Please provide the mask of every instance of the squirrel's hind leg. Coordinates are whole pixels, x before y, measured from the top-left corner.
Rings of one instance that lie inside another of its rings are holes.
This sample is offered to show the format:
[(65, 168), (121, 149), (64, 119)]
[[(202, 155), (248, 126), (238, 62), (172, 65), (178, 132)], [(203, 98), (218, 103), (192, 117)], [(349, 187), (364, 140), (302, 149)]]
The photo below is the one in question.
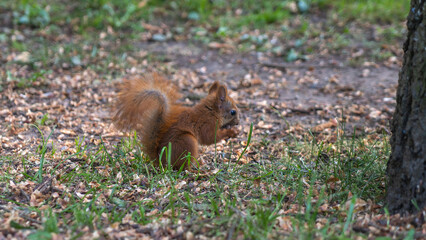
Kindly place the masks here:
[[(189, 134), (184, 134), (175, 138), (171, 143), (171, 163), (174, 169), (179, 170), (184, 164), (184, 168), (189, 168), (193, 165), (200, 165), (198, 161), (199, 154), (198, 153), (198, 143), (196, 139), (193, 135)], [(162, 160), (163, 166), (167, 165), (168, 161), (164, 154), (163, 155)]]

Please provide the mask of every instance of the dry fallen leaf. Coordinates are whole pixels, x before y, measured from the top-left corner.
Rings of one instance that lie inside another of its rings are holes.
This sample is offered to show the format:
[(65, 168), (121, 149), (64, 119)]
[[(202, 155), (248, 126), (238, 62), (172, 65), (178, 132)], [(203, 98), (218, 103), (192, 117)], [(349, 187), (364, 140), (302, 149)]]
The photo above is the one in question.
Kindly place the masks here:
[[(368, 205), (366, 201), (362, 199), (358, 198), (356, 198), (354, 206), (354, 212), (355, 212), (365, 211), (367, 209)], [(345, 204), (345, 209), (348, 210), (352, 204), (352, 199), (349, 199)]]
[(279, 227), (286, 232), (291, 232), (293, 230), (292, 226), (292, 222), (290, 217), (288, 216), (285, 216), (277, 218)]
[(312, 128), (312, 131), (315, 132), (320, 132), (326, 129), (336, 127), (337, 125), (337, 120), (335, 119), (331, 119), (327, 122), (322, 124), (320, 124)]
[(214, 49), (222, 49), (220, 48), (229, 49), (233, 49), (234, 47), (232, 45), (225, 43), (212, 42), (208, 44), (208, 47)]
[(69, 129), (60, 129), (60, 132), (67, 135), (72, 135), (73, 136), (77, 135), (73, 130)]

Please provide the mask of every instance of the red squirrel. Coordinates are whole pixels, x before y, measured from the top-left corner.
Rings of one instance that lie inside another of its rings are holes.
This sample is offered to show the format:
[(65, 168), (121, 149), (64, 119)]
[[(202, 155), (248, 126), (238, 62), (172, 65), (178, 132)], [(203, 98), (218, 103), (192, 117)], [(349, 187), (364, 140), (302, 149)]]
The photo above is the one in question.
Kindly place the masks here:
[(190, 152), (192, 164), (199, 158), (198, 145), (210, 145), (223, 139), (236, 137), (239, 131), (233, 126), (239, 124), (239, 110), (233, 100), (228, 94), (227, 87), (217, 81), (212, 84), (206, 97), (193, 107), (182, 106), (176, 102), (181, 96), (174, 85), (158, 73), (151, 73), (142, 76), (124, 80), (120, 88), (113, 118), (114, 125), (121, 130), (136, 130), (141, 140), (143, 150), (157, 167), (160, 163), (164, 166), (168, 165), (168, 161), (165, 156), (167, 151), (163, 153), (160, 161), (159, 157), (162, 149), (171, 143), (171, 153), (170, 162), (174, 170), (191, 166), (187, 159)]

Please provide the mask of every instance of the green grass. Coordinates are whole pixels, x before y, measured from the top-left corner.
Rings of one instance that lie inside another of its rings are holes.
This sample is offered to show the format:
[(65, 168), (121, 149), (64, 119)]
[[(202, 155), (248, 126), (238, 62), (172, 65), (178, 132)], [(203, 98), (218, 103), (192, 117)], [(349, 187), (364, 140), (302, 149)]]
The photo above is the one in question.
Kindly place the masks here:
[[(60, 202), (53, 196), (47, 197), (41, 205), (48, 206), (48, 211), (35, 211), (42, 220), (42, 227), (30, 231), (32, 237), (48, 236), (52, 233), (64, 234), (71, 231), (73, 237), (85, 236), (94, 229), (104, 229), (114, 223), (124, 223), (129, 221), (148, 227), (162, 219), (168, 219), (168, 226), (179, 226), (187, 222), (186, 228), (195, 234), (202, 234), (208, 237), (225, 237), (229, 234), (239, 235), (251, 239), (263, 239), (282, 236), (307, 238), (340, 236), (353, 237), (359, 234), (350, 231), (346, 232), (338, 226), (351, 223), (342, 213), (350, 215), (350, 209), (337, 209), (329, 208), (327, 213), (319, 212), (319, 208), (324, 204), (345, 206), (349, 193), (365, 200), (370, 199), (379, 204), (383, 204), (385, 164), (389, 154), (389, 145), (384, 135), (373, 141), (368, 137), (347, 137), (337, 134), (335, 143), (316, 140), (313, 135), (307, 135), (303, 138), (291, 138), (287, 141), (263, 141), (250, 143), (250, 149), (264, 153), (275, 152), (277, 154), (258, 158), (256, 162), (241, 165), (234, 162), (216, 164), (216, 174), (200, 174), (183, 171), (174, 171), (167, 167), (162, 170), (154, 168), (145, 158), (135, 137), (126, 138), (116, 145), (108, 147), (102, 143), (97, 146), (89, 146), (84, 138), (75, 140), (75, 154), (60, 154), (60, 158), (53, 158), (54, 154), (45, 151), (45, 139), (39, 156), (40, 166), (22, 162), (30, 179), (44, 180), (52, 176), (66, 190), (59, 193), (61, 199), (68, 199), (66, 203)], [(293, 230), (285, 233), (277, 225), (282, 217), (288, 217)], [(13, 202), (13, 187), (1, 194), (1, 201)], [(13, 161), (2, 158), (1, 164), (3, 169), (12, 169)], [(23, 202), (19, 207), (31, 212), (36, 210)], [(2, 178), (16, 179), (17, 175), (8, 171)], [(316, 225), (320, 218), (326, 218), (326, 223), (321, 228)]]
[[(42, 27), (51, 24), (56, 25), (71, 24), (82, 32), (87, 28), (104, 29), (108, 26), (115, 28), (136, 29), (142, 30), (136, 26), (140, 20), (152, 20), (165, 13), (169, 19), (179, 19), (183, 21), (191, 21), (219, 26), (225, 26), (234, 30), (244, 27), (255, 28), (264, 27), (270, 24), (279, 24), (292, 17), (288, 7), (292, 3), (298, 1), (257, 1), (251, 0), (230, 2), (219, 0), (214, 1), (200, 0), (168, 1), (155, 0), (147, 1), (129, 0), (121, 1), (117, 0), (75, 1), (69, 5), (60, 4), (56, 1), (50, 0), (39, 1), (31, 0), (21, 0), (4, 5), (14, 10), (14, 23), (19, 24), (27, 24)], [(397, 23), (405, 20), (409, 7), (409, 0), (396, 1), (392, 0), (359, 0), (355, 1), (343, 0), (306, 0), (308, 13), (315, 13), (315, 7), (319, 7), (322, 11), (326, 10), (332, 19), (336, 13), (340, 20), (351, 21), (357, 21), (361, 23), (373, 23), (377, 22), (390, 23)]]
[[(29, 25), (35, 27), (44, 27), (50, 24), (57, 25), (71, 24), (78, 30), (82, 31), (88, 28), (102, 29), (111, 26), (115, 28), (132, 28), (131, 24), (135, 21), (144, 17), (148, 17), (149, 14), (142, 5), (139, 5), (141, 1), (133, 0), (127, 0), (123, 1), (115, 0), (100, 0), (88, 1), (78, 0), (68, 4), (64, 4), (57, 1), (49, 0), (35, 1), (37, 0), (19, 0), (13, 2), (2, 4), (13, 10), (14, 20), (15, 24)], [(67, 14), (62, 13), (67, 12)]]
[(410, 4), (410, 0), (402, 0), (398, 1), (390, 0), (353, 0), (355, 1), (347, 0), (313, 0), (313, 2), (319, 5), (322, 9), (326, 9), (331, 6), (334, 11), (330, 11), (330, 13), (337, 12), (339, 19), (350, 21), (357, 21), (361, 23), (375, 23), (379, 22), (384, 23), (397, 23), (405, 20), (407, 16), (409, 9)]

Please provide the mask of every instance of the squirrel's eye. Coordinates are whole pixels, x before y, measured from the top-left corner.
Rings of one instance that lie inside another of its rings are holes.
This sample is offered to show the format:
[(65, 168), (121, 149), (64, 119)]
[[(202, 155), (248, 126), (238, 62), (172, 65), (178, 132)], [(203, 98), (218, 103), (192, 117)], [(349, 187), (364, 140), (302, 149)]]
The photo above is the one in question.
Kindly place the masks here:
[(231, 115), (235, 115), (236, 113), (236, 111), (235, 110), (231, 110), (230, 113)]

